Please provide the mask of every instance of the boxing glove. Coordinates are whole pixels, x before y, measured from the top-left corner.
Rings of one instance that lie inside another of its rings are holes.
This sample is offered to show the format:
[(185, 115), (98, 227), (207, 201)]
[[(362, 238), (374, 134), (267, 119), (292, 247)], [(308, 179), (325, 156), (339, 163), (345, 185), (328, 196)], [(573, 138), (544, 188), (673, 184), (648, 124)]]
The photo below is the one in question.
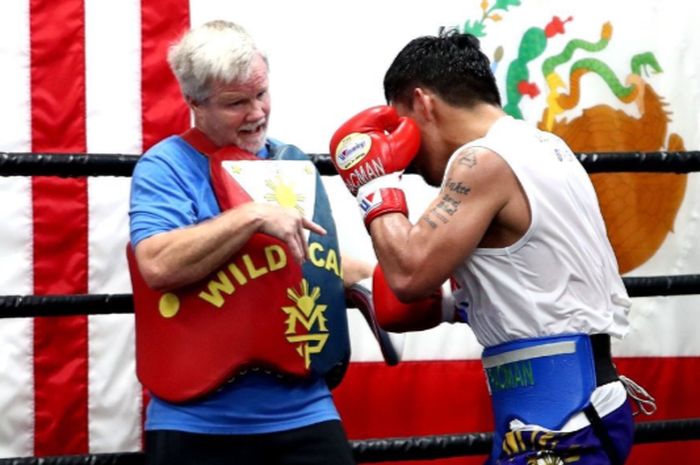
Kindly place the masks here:
[(418, 331), (433, 328), (444, 321), (453, 322), (454, 318), (455, 307), (454, 300), (451, 295), (443, 295), (443, 288), (438, 288), (434, 294), (427, 298), (416, 302), (404, 303), (397, 298), (388, 284), (381, 266), (377, 265), (373, 273), (372, 290), (376, 319), (380, 327), (387, 331), (396, 332)]
[(359, 113), (342, 125), (333, 135), (330, 145), (331, 159), (337, 171), (352, 194), (356, 194), (367, 228), (373, 219), (386, 213), (399, 212), (408, 216), (408, 210), (404, 194), (399, 183), (401, 175), (417, 153), (420, 146), (420, 132), (414, 121), (406, 117), (400, 118), (393, 107), (384, 105), (370, 108)]

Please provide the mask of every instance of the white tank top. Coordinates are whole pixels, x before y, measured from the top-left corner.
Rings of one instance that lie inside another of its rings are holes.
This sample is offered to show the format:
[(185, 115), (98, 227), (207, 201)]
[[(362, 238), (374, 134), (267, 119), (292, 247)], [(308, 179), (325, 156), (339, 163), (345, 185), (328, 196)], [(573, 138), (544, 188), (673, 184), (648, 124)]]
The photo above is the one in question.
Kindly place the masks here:
[(630, 329), (627, 317), (631, 303), (619, 273), (615, 256), (609, 241), (596, 194), (588, 174), (567, 145), (555, 135), (541, 131), (520, 120), (505, 115), (493, 125), (485, 137), (465, 145), (451, 157), (447, 168), (464, 147), (484, 147), (498, 154), (509, 164), (525, 191), (532, 213), (531, 225), (524, 236), (514, 245), (504, 248), (478, 248), (456, 271), (453, 277), (461, 287), (466, 300), (469, 322), (479, 342), (486, 347), (518, 339), (572, 333), (606, 333), (618, 338), (624, 337)]

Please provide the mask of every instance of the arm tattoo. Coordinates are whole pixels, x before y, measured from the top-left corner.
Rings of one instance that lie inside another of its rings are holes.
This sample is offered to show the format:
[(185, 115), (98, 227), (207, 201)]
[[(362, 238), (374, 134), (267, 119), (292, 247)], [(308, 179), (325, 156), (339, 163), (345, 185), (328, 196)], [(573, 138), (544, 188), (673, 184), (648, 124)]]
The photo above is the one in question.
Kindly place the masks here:
[(445, 194), (442, 199), (435, 208), (440, 210), (450, 216), (454, 215), (462, 201), (454, 198), (449, 194)]
[(436, 229), (438, 225), (433, 221), (428, 212), (420, 219), (423, 221), (427, 223), (432, 229)]
[(468, 186), (463, 185), (461, 181), (455, 181), (454, 182), (452, 178), (448, 178), (444, 185), (444, 187), (448, 189), (452, 192), (456, 194), (460, 194), (465, 195), (469, 194), (471, 192), (471, 188), (467, 187)]
[(449, 194), (445, 194), (439, 202), (423, 216), (422, 220), (428, 223), (432, 229), (436, 229), (438, 225), (438, 221), (444, 224), (449, 223), (450, 219), (454, 214), (461, 203), (461, 200), (457, 200)]
[[(450, 219), (457, 210), (462, 201), (457, 199), (452, 195), (467, 195), (471, 192), (471, 188), (465, 185), (460, 181), (456, 181), (448, 177), (444, 184), (443, 188), (449, 190), (451, 193), (445, 193), (442, 199), (435, 206), (425, 213), (421, 220), (425, 222), (433, 229), (437, 229), (440, 223), (445, 224), (449, 223)], [(457, 161), (457, 163), (468, 168), (473, 168), (477, 163), (476, 155), (478, 148), (469, 148)]]
[(468, 168), (473, 168), (477, 163), (477, 159), (476, 155), (479, 149), (476, 148), (469, 148), (457, 161), (460, 166), (464, 166)]

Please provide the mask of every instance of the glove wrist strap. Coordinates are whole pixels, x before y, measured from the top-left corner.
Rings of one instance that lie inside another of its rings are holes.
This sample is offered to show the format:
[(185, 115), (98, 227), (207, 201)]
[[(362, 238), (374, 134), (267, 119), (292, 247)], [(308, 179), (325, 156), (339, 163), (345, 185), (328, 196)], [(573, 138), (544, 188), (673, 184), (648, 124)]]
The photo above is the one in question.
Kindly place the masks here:
[(360, 207), (364, 220), (365, 224), (368, 229), (371, 222), (376, 218), (383, 215), (396, 212), (408, 217), (408, 208), (405, 196), (404, 191), (398, 188), (382, 188), (369, 193), (363, 198), (358, 197)]

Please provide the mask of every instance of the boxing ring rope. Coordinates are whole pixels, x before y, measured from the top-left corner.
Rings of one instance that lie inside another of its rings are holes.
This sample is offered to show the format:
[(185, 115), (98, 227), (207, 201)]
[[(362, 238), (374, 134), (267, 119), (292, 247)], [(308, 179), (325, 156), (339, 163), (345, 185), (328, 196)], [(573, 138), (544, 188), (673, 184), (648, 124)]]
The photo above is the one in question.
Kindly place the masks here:
[[(0, 152), (0, 176), (55, 176), (68, 177), (109, 176), (130, 177), (134, 167), (140, 156), (120, 154), (48, 153), (22, 153)], [(588, 173), (621, 172), (687, 173), (700, 171), (700, 151), (661, 151), (659, 152), (618, 152), (576, 153), (578, 158)], [(321, 175), (335, 175), (336, 171), (331, 162), (329, 154), (309, 154)]]
[[(426, 460), (475, 455), (485, 455), (490, 452), (493, 438), (492, 433), (470, 433), (466, 434), (360, 440), (350, 440), (355, 458), (361, 463), (371, 463), (410, 460)], [(140, 156), (117, 154), (90, 154), (20, 153), (0, 152), (0, 176), (48, 176), (71, 177), (106, 176), (129, 177)], [(60, 316), (118, 314), (133, 314), (133, 297), (129, 294), (104, 295), (0, 296), (0, 318), (54, 317)], [(627, 152), (577, 153), (577, 157), (589, 173), (616, 172), (685, 173), (700, 171), (700, 151), (679, 152)], [(670, 296), (700, 294), (700, 275), (676, 275), (678, 276), (624, 277), (623, 281), (631, 297)], [(700, 418), (635, 423), (634, 445), (674, 441), (700, 440)], [(48, 457), (25, 457), (0, 459), (0, 465), (141, 465), (145, 462), (142, 451), (110, 454), (94, 454)], [(336, 175), (328, 154), (311, 154), (311, 158), (322, 175)]]
[[(126, 314), (133, 313), (133, 299), (131, 294), (92, 294), (82, 295), (0, 296), (0, 319), (5, 318), (67, 316), (87, 315)], [(672, 296), (700, 294), (700, 274), (690, 275), (660, 276), (654, 277), (623, 277), (623, 281), (630, 297)], [(348, 300), (348, 307), (352, 305)]]
[[(441, 435), (405, 438), (372, 439), (368, 440), (353, 440), (349, 441), (355, 457), (358, 463), (374, 463), (410, 460), (415, 461), (440, 459), (488, 454), (491, 450), (492, 433), (472, 433), (457, 435)], [(0, 465), (143, 465), (145, 461), (143, 452), (126, 452), (111, 454), (93, 454), (49, 457), (35, 457), (0, 459)], [(695, 440), (700, 439), (700, 419), (643, 422), (635, 424), (634, 444), (645, 444), (661, 442)]]

